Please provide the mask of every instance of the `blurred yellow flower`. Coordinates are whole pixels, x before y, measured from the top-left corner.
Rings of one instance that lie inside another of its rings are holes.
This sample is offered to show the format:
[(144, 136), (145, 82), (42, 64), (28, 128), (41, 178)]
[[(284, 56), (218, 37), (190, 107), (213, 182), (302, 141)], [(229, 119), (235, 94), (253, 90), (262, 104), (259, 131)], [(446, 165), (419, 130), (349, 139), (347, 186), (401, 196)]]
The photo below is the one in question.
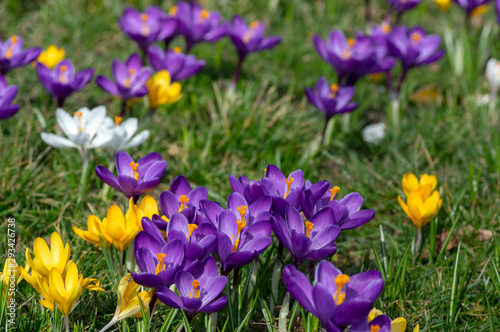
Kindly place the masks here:
[(70, 257), (70, 248), (69, 244), (63, 245), (62, 239), (58, 233), (53, 232), (51, 236), (51, 247), (50, 250), (45, 240), (39, 237), (35, 239), (33, 246), (34, 258), (32, 258), (28, 247), (26, 251), (26, 259), (29, 265), (35, 271), (47, 279), (51, 270), (55, 268), (61, 273), (64, 273)]
[(414, 174), (410, 173), (411, 174), (403, 174), (402, 187), (406, 197), (406, 204), (398, 194), (398, 201), (401, 207), (419, 230), (430, 221), (431, 217), (435, 216), (442, 205), (442, 198), (440, 198), (439, 192), (435, 189), (437, 185), (437, 179), (434, 175), (422, 174), (419, 181)]
[(65, 50), (62, 48), (58, 48), (54, 45), (50, 45), (47, 49), (42, 52), (41, 53), (38, 58), (37, 61), (52, 69), (61, 61), (65, 58)]
[(165, 70), (162, 70), (150, 78), (147, 83), (148, 90), (149, 104), (149, 109), (155, 109), (159, 106), (166, 104), (171, 104), (177, 102), (181, 97), (181, 84), (177, 82), (171, 83), (171, 78), (169, 72)]
[[(17, 263), (14, 258), (7, 258), (4, 264), (4, 268), (2, 272), (0, 272), (0, 281), (2, 285), (2, 294), (4, 297), (7, 292), (7, 303), (9, 301), (15, 291), (15, 285), (19, 283), (23, 278), (20, 274), (21, 267)], [(29, 270), (30, 267), (27, 263), (25, 269)]]
[(147, 217), (151, 219), (153, 215), (159, 213), (157, 203), (151, 195), (146, 195), (142, 200), (139, 206), (134, 203), (131, 197), (129, 201), (129, 209), (124, 216), (121, 209), (116, 205), (111, 206), (108, 210), (106, 218), (101, 221), (97, 216), (93, 215), (89, 216), (87, 220), (87, 232), (74, 226), (73, 230), (77, 235), (87, 241), (99, 246), (100, 244), (100, 237), (105, 247), (112, 243), (120, 251), (124, 251), (142, 228), (142, 218)]
[(481, 16), (489, 10), (487, 9), (489, 9), (487, 4), (486, 4), (479, 6), (474, 9), (470, 14), (470, 17), (473, 18), (479, 17)]
[(452, 4), (452, 0), (433, 0), (438, 6), (441, 11), (446, 11), (450, 9)]
[[(407, 324), (406, 319), (402, 317), (399, 317), (391, 321), (391, 332), (405, 332)], [(383, 315), (383, 312), (375, 308), (373, 308), (370, 312), (368, 316), (368, 322), (372, 321), (372, 320), (378, 316)], [(413, 331), (414, 332), (419, 332), (419, 325), (418, 323)]]
[(134, 282), (134, 281), (131, 277), (130, 272), (120, 280), (117, 293), (118, 297), (117, 305), (113, 319), (99, 332), (104, 332), (115, 323), (126, 318), (133, 317), (140, 317), (142, 316), (140, 300), (144, 309), (145, 311), (149, 305), (154, 294), (154, 291), (140, 291), (141, 286)]

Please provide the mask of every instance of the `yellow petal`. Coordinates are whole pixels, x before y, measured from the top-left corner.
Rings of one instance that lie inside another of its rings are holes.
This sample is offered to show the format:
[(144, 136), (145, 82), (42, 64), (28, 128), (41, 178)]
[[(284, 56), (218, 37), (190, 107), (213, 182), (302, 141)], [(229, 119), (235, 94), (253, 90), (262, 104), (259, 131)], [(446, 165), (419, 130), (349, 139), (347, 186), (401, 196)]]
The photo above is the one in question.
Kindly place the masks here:
[(406, 196), (410, 194), (409, 193), (413, 191), (417, 191), (419, 188), (419, 182), (416, 176), (412, 173), (408, 174), (403, 174), (402, 187), (404, 192)]
[(419, 332), (419, 324), (417, 324), (413, 331), (414, 332)]
[[(52, 259), (52, 255), (46, 242), (46, 241), (39, 237), (35, 239), (33, 247), (34, 255), (35, 257), (34, 264), (30, 263), (32, 267), (42, 270), (38, 272), (44, 275), (48, 275), (48, 271), (49, 272), (53, 265)], [(35, 261), (40, 262), (40, 264), (36, 264)], [(43, 268), (40, 266), (42, 264)]]
[(406, 318), (400, 317), (395, 319), (391, 322), (391, 332), (405, 332), (407, 323), (405, 319)]
[(373, 308), (368, 315), (368, 322), (372, 321), (372, 320), (381, 315), (383, 315), (383, 312), (375, 308)]
[(143, 215), (151, 219), (154, 214), (159, 214), (157, 203), (153, 197), (149, 195), (146, 195), (142, 200), (140, 206), (140, 210), (145, 214)]
[(123, 229), (125, 226), (125, 219), (122, 210), (116, 205), (112, 205), (108, 210), (107, 215), (107, 219), (108, 223), (114, 223), (120, 225)]

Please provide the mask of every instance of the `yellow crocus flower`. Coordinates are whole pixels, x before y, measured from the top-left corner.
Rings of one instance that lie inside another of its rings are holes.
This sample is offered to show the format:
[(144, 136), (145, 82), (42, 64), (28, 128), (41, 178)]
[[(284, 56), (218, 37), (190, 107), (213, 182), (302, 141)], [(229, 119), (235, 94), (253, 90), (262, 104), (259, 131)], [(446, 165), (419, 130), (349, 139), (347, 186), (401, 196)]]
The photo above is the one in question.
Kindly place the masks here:
[(452, 0), (433, 0), (438, 6), (441, 11), (446, 11), (450, 9), (452, 4)]
[(141, 286), (134, 282), (134, 281), (131, 277), (130, 272), (120, 280), (117, 293), (118, 297), (117, 305), (113, 319), (99, 332), (103, 332), (105, 331), (114, 324), (126, 318), (133, 317), (142, 317), (141, 304), (145, 311), (149, 305), (154, 294), (154, 291), (140, 291)]
[(37, 61), (52, 69), (61, 61), (65, 58), (65, 50), (62, 48), (58, 48), (54, 45), (50, 45), (47, 49), (42, 52), (41, 53), (38, 58)]
[[(15, 290), (15, 285), (19, 283), (23, 278), (20, 274), (21, 267), (17, 263), (14, 258), (7, 258), (4, 264), (4, 268), (2, 272), (0, 272), (0, 281), (2, 284), (2, 294), (4, 297), (7, 292), (7, 302), (9, 302)], [(29, 264), (26, 264), (25, 269), (29, 271)]]
[(32, 269), (44, 277), (48, 278), (51, 270), (55, 268), (61, 273), (64, 273), (70, 257), (70, 248), (69, 244), (64, 245), (59, 233), (53, 232), (51, 236), (51, 247), (50, 250), (45, 240), (39, 237), (34, 242), (33, 248), (34, 258), (32, 258), (28, 247), (26, 251), (26, 260)]
[(418, 192), (424, 201), (426, 199), (432, 194), (432, 191), (436, 188), (437, 184), (437, 178), (433, 175), (424, 174), (420, 176), (420, 180), (418, 180), (416, 176), (412, 173), (408, 174), (404, 174), (402, 181), (402, 187), (405, 195), (409, 195), (410, 192)]
[(411, 192), (406, 198), (407, 202), (406, 203), (402, 200), (401, 196), (398, 196), (398, 201), (401, 207), (411, 220), (418, 229), (422, 228), (430, 221), (431, 217), (435, 216), (442, 205), (442, 200), (439, 195), (438, 191), (434, 191), (431, 196), (424, 201), (418, 192)]
[[(407, 323), (406, 319), (402, 317), (399, 317), (391, 321), (391, 332), (405, 332), (407, 324)], [(375, 308), (373, 308), (370, 312), (368, 316), (368, 322), (372, 321), (372, 320), (378, 316), (383, 315), (383, 312)], [(419, 324), (417, 324), (413, 331), (414, 332), (419, 332)]]
[(157, 204), (152, 196), (148, 195), (144, 197), (139, 205), (134, 204), (133, 199), (129, 199), (129, 208), (124, 216), (120, 208), (116, 205), (111, 206), (108, 210), (107, 217), (101, 221), (97, 216), (93, 215), (89, 216), (87, 220), (88, 231), (85, 231), (73, 226), (73, 231), (80, 237), (89, 242), (99, 246), (101, 240), (105, 246), (113, 243), (119, 251), (124, 251), (142, 228), (142, 217), (152, 218), (153, 215), (159, 213)]
[(177, 102), (181, 97), (181, 84), (177, 82), (171, 83), (171, 78), (169, 72), (165, 70), (162, 70), (150, 78), (147, 83), (149, 103), (149, 108), (153, 110), (162, 105), (167, 104), (171, 104)]
[(33, 270), (30, 275), (26, 269), (21, 268), (20, 271), (22, 278), (26, 280), (43, 298), (38, 301), (43, 307), (47, 308), (52, 311), (55, 310), (53, 306), (54, 302), (49, 292), (49, 281), (41, 275)]

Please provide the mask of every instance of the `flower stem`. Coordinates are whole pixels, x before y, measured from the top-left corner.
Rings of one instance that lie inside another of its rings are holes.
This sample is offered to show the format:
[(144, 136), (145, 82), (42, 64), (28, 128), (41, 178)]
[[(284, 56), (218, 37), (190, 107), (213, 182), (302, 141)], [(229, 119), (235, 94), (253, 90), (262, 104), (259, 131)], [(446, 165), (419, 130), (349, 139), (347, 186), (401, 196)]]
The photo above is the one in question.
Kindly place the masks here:
[(120, 117), (122, 117), (123, 118), (125, 114), (126, 110), (126, 108), (127, 100), (122, 100), (120, 113)]
[(69, 325), (69, 315), (65, 315), (64, 317), (65, 327), (66, 332), (70, 332)]
[(87, 178), (88, 168), (89, 164), (88, 159), (88, 151), (81, 151), (82, 163), (82, 170), (80, 180), (80, 190), (78, 198), (78, 202), (81, 202), (85, 193)]
[[(107, 199), (106, 198), (109, 192), (110, 188), (110, 186), (106, 184), (104, 184), (104, 186), (102, 189), (101, 195), (103, 199)], [(109, 158), (112, 160), (109, 165), (108, 169), (113, 173), (114, 172), (115, 164), (115, 160), (113, 155), (113, 158)]]
[(422, 238), (422, 232), (421, 228), (417, 228), (416, 235), (415, 244), (413, 250), (414, 248), (413, 257), (413, 261), (415, 261), (420, 249)]
[(272, 276), (272, 283), (271, 287), (272, 291), (271, 298), (270, 311), (272, 315), (274, 312), (275, 304), (277, 303), (278, 297), (279, 283), (281, 279), (282, 275), (281, 268), (282, 264), (280, 259), (279, 257), (276, 261), (273, 271)]
[(238, 285), (238, 281), (239, 277), (240, 267), (238, 267), (234, 269), (233, 274), (233, 302), (236, 294), (236, 289)]
[(105, 332), (107, 330), (113, 325), (119, 321), (115, 318), (117, 317), (113, 317), (111, 321), (100, 330), (100, 332)]
[(239, 57), (238, 63), (235, 69), (235, 71), (233, 77), (233, 85), (235, 89), (238, 83), (241, 71), (242, 65), (244, 58), (245, 57)]
[(371, 15), (370, 4), (370, 0), (365, 0), (365, 25), (368, 25), (371, 21)]
[(118, 258), (119, 262), (119, 271), (120, 279), (124, 274), (123, 258), (124, 253), (123, 250), (121, 250), (118, 252), (119, 256)]

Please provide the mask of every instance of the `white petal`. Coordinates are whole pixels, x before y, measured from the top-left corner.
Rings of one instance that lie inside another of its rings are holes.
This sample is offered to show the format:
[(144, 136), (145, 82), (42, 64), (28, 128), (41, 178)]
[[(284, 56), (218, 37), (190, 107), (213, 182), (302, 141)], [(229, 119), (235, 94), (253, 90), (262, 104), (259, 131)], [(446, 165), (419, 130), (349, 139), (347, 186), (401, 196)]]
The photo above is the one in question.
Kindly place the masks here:
[(78, 125), (76, 121), (75, 123), (75, 118), (71, 116), (61, 108), (56, 109), (56, 116), (58, 124), (61, 129), (65, 134), (65, 135), (69, 137), (78, 133)]
[(110, 142), (113, 138), (113, 136), (112, 132), (108, 131), (109, 132), (99, 132), (95, 137), (90, 143), (88, 146), (89, 149), (95, 148), (108, 146)]
[(110, 128), (116, 127), (115, 126), (115, 124), (114, 120), (107, 116), (106, 116), (102, 123), (101, 127)]
[(85, 130), (89, 135), (91, 139), (93, 138), (106, 117), (106, 108), (103, 106), (98, 106), (92, 110), (86, 118), (85, 121), (82, 118), (83, 125), (85, 129)]
[(49, 145), (50, 145), (57, 148), (72, 148), (77, 147), (73, 142), (65, 138), (49, 133), (44, 133), (44, 131), (41, 135), (42, 140)]
[(121, 124), (120, 125), (119, 127), (124, 129), (126, 134), (126, 137), (125, 141), (129, 141), (133, 136), (136, 132), (138, 128), (138, 119), (136, 118), (129, 118)]
[(150, 133), (148, 130), (144, 130), (137, 135), (124, 146), (123, 149), (126, 149), (135, 147), (141, 144), (149, 137)]

